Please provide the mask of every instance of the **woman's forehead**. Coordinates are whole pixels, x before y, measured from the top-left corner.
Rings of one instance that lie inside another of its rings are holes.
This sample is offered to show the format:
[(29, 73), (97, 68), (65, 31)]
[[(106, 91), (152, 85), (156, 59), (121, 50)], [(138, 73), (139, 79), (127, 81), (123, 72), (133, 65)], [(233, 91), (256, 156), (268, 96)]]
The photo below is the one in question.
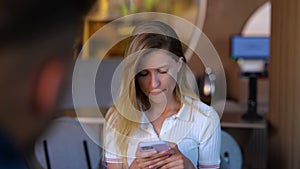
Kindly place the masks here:
[(172, 53), (165, 50), (157, 50), (157, 49), (150, 52), (149, 52), (145, 55), (144, 56), (140, 55), (138, 66), (138, 70), (151, 69), (155, 69), (159, 68), (173, 65), (176, 62), (174, 57), (178, 57), (173, 54)]

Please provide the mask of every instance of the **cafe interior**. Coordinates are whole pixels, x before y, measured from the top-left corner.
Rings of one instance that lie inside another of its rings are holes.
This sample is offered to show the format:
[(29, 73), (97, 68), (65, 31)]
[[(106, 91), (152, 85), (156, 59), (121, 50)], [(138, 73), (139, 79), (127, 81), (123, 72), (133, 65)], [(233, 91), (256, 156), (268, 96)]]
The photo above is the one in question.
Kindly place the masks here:
[[(74, 43), (74, 66), (69, 77), (64, 86), (64, 94), (60, 100), (58, 110), (62, 112), (63, 116), (53, 120), (48, 130), (36, 142), (33, 160), (44, 168), (103, 168), (103, 153), (102, 146), (104, 117), (108, 109), (113, 103), (116, 94), (119, 76), (116, 72), (121, 69), (124, 51), (134, 24), (140, 21), (149, 20), (161, 20), (169, 23), (177, 32), (184, 43), (187, 63), (194, 76), (201, 100), (215, 108), (219, 114), (222, 132), (221, 162), (227, 164), (220, 168), (237, 169), (258, 169), (277, 168), (300, 169), (300, 127), (296, 125), (300, 119), (300, 106), (297, 101), (300, 96), (300, 78), (297, 72), (297, 67), (300, 62), (299, 56), (300, 28), (300, 6), (297, 0), (198, 0), (98, 0), (93, 6), (88, 14), (83, 18), (81, 31)], [(205, 52), (201, 54), (201, 42), (209, 46)], [(207, 59), (207, 55), (212, 55), (213, 59)], [(200, 57), (196, 50), (200, 50)]]

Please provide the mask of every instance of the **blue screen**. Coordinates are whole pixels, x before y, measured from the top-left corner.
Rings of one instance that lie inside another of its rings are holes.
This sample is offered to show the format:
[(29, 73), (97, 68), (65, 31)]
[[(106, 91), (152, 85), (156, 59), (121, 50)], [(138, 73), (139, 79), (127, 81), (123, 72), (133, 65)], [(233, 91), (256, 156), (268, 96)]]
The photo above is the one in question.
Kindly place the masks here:
[(270, 54), (270, 38), (268, 37), (253, 37), (237, 36), (233, 36), (231, 40), (231, 54), (234, 59), (244, 58), (245, 59), (268, 59)]

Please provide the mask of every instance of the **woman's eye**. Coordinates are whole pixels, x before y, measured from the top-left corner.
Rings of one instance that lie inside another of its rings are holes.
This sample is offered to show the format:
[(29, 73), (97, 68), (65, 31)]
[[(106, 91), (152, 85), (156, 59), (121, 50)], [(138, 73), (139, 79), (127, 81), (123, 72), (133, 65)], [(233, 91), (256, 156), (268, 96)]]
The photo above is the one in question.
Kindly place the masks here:
[(168, 70), (166, 69), (159, 69), (158, 72), (164, 74), (168, 72)]
[(138, 76), (147, 76), (148, 74), (148, 72), (144, 71), (142, 71), (138, 73)]

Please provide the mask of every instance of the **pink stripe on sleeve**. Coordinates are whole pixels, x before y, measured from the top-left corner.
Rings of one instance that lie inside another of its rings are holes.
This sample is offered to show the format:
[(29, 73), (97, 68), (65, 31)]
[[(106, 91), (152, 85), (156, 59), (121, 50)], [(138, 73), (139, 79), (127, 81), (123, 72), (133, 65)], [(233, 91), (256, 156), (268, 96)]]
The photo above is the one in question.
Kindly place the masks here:
[(220, 168), (220, 165), (219, 164), (209, 165), (203, 165), (199, 164), (199, 168), (205, 168), (203, 169), (214, 168)]
[(109, 163), (122, 163), (122, 159), (114, 158), (106, 158), (106, 162)]

